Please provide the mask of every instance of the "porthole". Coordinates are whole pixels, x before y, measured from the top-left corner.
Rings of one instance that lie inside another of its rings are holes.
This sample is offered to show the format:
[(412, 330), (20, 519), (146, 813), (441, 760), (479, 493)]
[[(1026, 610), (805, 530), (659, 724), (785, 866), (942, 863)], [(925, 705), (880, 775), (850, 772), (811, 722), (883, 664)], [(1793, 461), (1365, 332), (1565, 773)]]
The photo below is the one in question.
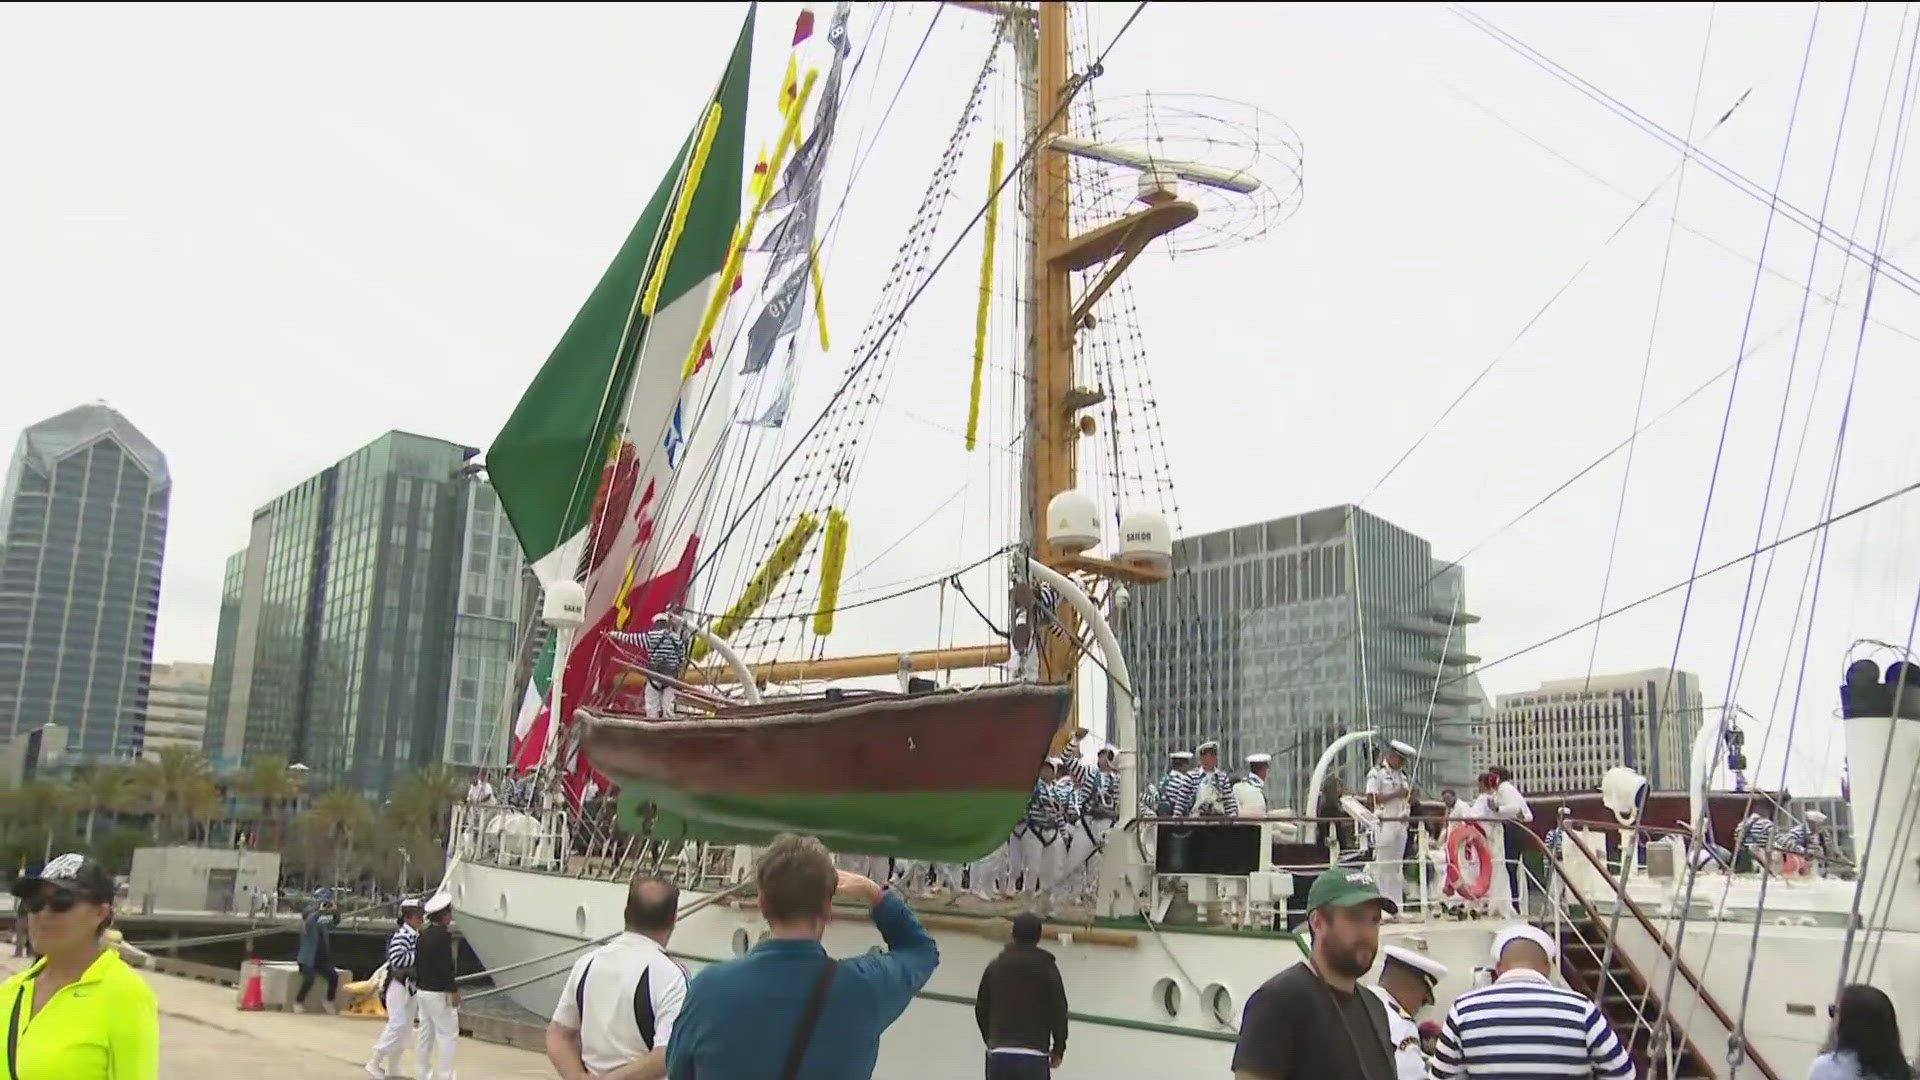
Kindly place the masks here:
[(1162, 977), (1153, 986), (1153, 999), (1162, 1012), (1169, 1018), (1178, 1018), (1181, 1005), (1182, 993), (1178, 983), (1170, 977)]
[(587, 914), (583, 905), (576, 908), (575, 919), (577, 932), (584, 935), (586, 931), (587, 921)]
[(735, 956), (746, 955), (751, 945), (751, 936), (746, 928), (736, 928), (732, 936), (732, 951)]
[(1216, 983), (1208, 986), (1203, 994), (1203, 1001), (1206, 1008), (1216, 1022), (1222, 1025), (1231, 1027), (1234, 1022), (1234, 1003), (1232, 993), (1222, 984)]

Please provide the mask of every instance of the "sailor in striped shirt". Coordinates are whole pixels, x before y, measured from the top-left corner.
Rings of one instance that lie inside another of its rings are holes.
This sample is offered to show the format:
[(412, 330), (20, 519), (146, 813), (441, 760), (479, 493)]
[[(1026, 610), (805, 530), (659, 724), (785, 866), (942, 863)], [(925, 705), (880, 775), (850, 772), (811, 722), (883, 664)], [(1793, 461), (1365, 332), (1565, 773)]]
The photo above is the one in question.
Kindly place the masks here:
[(1219, 742), (1209, 740), (1198, 747), (1200, 765), (1192, 774), (1195, 792), (1194, 809), (1203, 815), (1237, 817), (1238, 808), (1233, 792), (1233, 782), (1230, 774), (1219, 767)]
[(1525, 923), (1503, 928), (1492, 944), (1497, 974), (1494, 984), (1461, 994), (1455, 1000), (1444, 1021), (1431, 1075), (1437, 1080), (1490, 1077), (1538, 1080), (1555, 1077), (1632, 1080), (1634, 1068), (1629, 1054), (1593, 1001), (1571, 990), (1553, 985), (1548, 977), (1556, 944), (1544, 931)]
[(1749, 815), (1741, 824), (1738, 835), (1735, 867), (1737, 871), (1746, 872), (1753, 870), (1754, 853), (1758, 851), (1763, 859), (1767, 850), (1772, 846), (1776, 825), (1772, 819), (1756, 811)]
[(1198, 789), (1199, 774), (1191, 765), (1193, 754), (1187, 751), (1175, 751), (1170, 756), (1170, 769), (1158, 784), (1155, 807), (1155, 815), (1163, 817), (1183, 817), (1191, 812)]
[(1809, 856), (1810, 869), (1817, 874), (1823, 874), (1825, 858), (1831, 854), (1829, 850), (1829, 834), (1824, 828), (1827, 816), (1819, 810), (1808, 810), (1803, 823), (1794, 825), (1779, 838), (1778, 845), (1782, 851)]
[(423, 920), (422, 903), (418, 898), (405, 898), (400, 902), (399, 923), (387, 942), (383, 996), (388, 1022), (374, 1045), (366, 1070), (374, 1080), (382, 1080), (398, 1065), (400, 1056), (412, 1035), (415, 1010), (412, 980), (419, 926)]
[[(668, 615), (664, 612), (654, 616), (651, 629), (643, 636), (647, 671), (677, 679), (682, 675), (687, 659), (687, 648), (678, 628), (673, 626)], [(649, 678), (646, 689), (646, 715), (658, 717), (673, 716), (675, 688), (670, 682)]]
[(1065, 848), (1064, 830), (1072, 808), (1071, 789), (1057, 782), (1059, 758), (1048, 758), (1043, 764), (1025, 812), (1021, 837), (1023, 876), (1022, 893), (1038, 893), (1043, 907), (1051, 901), (1061, 873)]

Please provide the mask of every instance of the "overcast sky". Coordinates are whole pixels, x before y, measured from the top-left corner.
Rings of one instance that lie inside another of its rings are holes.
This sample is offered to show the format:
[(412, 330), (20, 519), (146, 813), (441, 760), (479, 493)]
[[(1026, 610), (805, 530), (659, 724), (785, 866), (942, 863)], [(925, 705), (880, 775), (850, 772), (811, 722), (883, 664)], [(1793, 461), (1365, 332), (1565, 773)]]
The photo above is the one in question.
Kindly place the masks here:
[[(1198, 532), (1354, 500), (1466, 561), (1472, 648), (1492, 662), (1576, 626), (1611, 608), (1687, 578), (1712, 490), (1699, 566), (1712, 566), (1774, 539), (1789, 482), (1786, 533), (1819, 520), (1849, 381), (1856, 385), (1834, 505), (1842, 510), (1911, 483), (1920, 445), (1911, 393), (1920, 311), (1912, 289), (1882, 275), (1862, 333), (1866, 272), (1700, 165), (1669, 181), (1681, 155), (1437, 6), (1151, 4), (1110, 55), (1093, 91), (1123, 104), (1143, 90), (1217, 93), (1286, 120), (1306, 150), (1306, 193), (1296, 216), (1258, 241), (1218, 252), (1145, 258), (1133, 273), (1184, 529)], [(107, 399), (167, 452), (175, 479), (156, 659), (211, 660), (223, 559), (243, 545), (252, 509), (391, 427), (486, 446), (636, 215), (716, 76), (741, 14), (739, 5), (11, 6), (0, 14), (0, 217), (0, 438), (77, 402)], [(1898, 4), (1870, 11), (1841, 127), (1862, 6), (1826, 5), (1801, 79), (1815, 5), (1718, 5), (1693, 5), (1489, 6), (1482, 14), (1670, 131), (1703, 133), (1744, 93), (1747, 100), (1703, 145), (1714, 158), (1837, 228), (1871, 247), (1879, 235), (1913, 26)], [(1908, 640), (1920, 572), (1920, 497), (1908, 497), (1831, 529), (1812, 638), (1792, 631), (1813, 540), (1714, 577), (1650, 605), (1568, 637), (1486, 668), (1489, 693), (1599, 670), (1680, 666), (1699, 672), (1710, 704), (1733, 698), (1784, 737), (1798, 687), (1795, 789), (1837, 789), (1836, 681), (1854, 639)], [(830, 321), (849, 347), (986, 50), (986, 21), (944, 14), (886, 129), (877, 120), (935, 8), (911, 3), (894, 14), (849, 95), (849, 115), (882, 136), (831, 252)], [(888, 394), (930, 440), (962, 426), (977, 248), (965, 244), (906, 341), (929, 343)], [(908, 533), (873, 583), (958, 563), (952, 536), (909, 535), (972, 472), (893, 454), (876, 475), (898, 498), (856, 520), (851, 567)], [(1610, 565), (1625, 455), (1616, 456), (1510, 530), (1507, 522), (1630, 433), (1645, 370), (1644, 421), (1734, 361), (1744, 337), (1750, 351), (1730, 411), (1724, 378), (1638, 439)], [(1907, 176), (1884, 228), (1886, 258), (1920, 267), (1920, 177)], [(795, 5), (764, 5), (756, 84), (778, 75)], [(970, 217), (984, 186), (984, 141), (971, 147), (947, 226)], [(1375, 484), (1496, 356), (1501, 361), (1376, 492)], [(1094, 39), (1110, 39), (1133, 5), (1095, 10)], [(1516, 344), (1515, 336), (1582, 265), (1588, 268)], [(1006, 492), (980, 489), (948, 511), (959, 516)], [(998, 94), (988, 125), (1012, 123), (1011, 91)]]

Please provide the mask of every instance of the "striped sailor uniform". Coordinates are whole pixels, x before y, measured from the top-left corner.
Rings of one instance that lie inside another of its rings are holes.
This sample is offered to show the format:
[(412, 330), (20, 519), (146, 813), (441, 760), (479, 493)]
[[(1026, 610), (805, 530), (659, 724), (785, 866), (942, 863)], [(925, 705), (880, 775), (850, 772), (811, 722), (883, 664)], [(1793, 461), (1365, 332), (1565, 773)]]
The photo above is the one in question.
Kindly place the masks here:
[(1170, 770), (1159, 784), (1155, 815), (1166, 817), (1184, 817), (1191, 813), (1198, 793), (1200, 770), (1196, 768), (1188, 770)]
[(365, 1069), (372, 1078), (384, 1077), (399, 1064), (399, 1059), (412, 1032), (416, 1009), (411, 973), (415, 963), (418, 933), (414, 927), (402, 923), (389, 937), (385, 955), (386, 974), (383, 991), (383, 1001), (387, 1014), (387, 1022), (373, 1047)]
[(1022, 893), (1038, 893), (1043, 902), (1050, 901), (1060, 878), (1066, 845), (1063, 833), (1071, 810), (1071, 787), (1056, 781), (1036, 779), (1034, 791), (1027, 806), (1023, 820), (1025, 828), (1020, 838), (1021, 860), (1024, 873)]
[[(641, 643), (646, 655), (646, 668), (650, 672), (678, 679), (683, 672), (687, 659), (687, 648), (678, 631), (669, 627), (659, 627), (643, 634)], [(648, 678), (645, 689), (646, 715), (657, 717), (672, 716), (674, 709), (675, 686), (660, 679)]]
[(1778, 846), (1784, 851), (1809, 857), (1810, 869), (1821, 874), (1825, 869), (1824, 860), (1830, 853), (1828, 844), (1829, 834), (1823, 831), (1816, 833), (1803, 823), (1794, 825), (1778, 838)]
[(1070, 887), (1077, 896), (1092, 898), (1098, 884), (1103, 847), (1109, 833), (1117, 820), (1119, 799), (1119, 776), (1117, 772), (1107, 772), (1096, 769), (1089, 774), (1088, 785), (1082, 796), (1077, 829), (1073, 831), (1074, 843), (1069, 849)]
[(1237, 802), (1233, 792), (1233, 780), (1231, 774), (1224, 770), (1216, 769), (1211, 772), (1197, 768), (1192, 773), (1195, 805), (1199, 813), (1210, 815), (1237, 816), (1238, 810)]
[(1431, 1075), (1437, 1080), (1496, 1078), (1546, 1080), (1555, 1077), (1631, 1080), (1635, 1069), (1625, 1047), (1591, 1000), (1575, 992), (1552, 985), (1545, 975), (1526, 969), (1513, 969), (1500, 976), (1493, 984), (1457, 996), (1444, 1021)]
[(1774, 821), (1757, 813), (1748, 816), (1739, 827), (1735, 857), (1735, 869), (1742, 872), (1752, 870), (1756, 849), (1764, 857), (1764, 853), (1772, 847), (1776, 828)]

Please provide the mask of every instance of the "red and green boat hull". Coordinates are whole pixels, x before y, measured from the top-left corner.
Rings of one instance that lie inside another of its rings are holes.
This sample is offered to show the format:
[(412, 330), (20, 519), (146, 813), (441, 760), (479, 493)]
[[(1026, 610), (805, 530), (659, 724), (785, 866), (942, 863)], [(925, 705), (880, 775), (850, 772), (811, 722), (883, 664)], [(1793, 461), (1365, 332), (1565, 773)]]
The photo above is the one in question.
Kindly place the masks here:
[(762, 845), (784, 831), (815, 835), (836, 851), (944, 861), (972, 861), (1003, 843), (1025, 809), (1040, 764), (1071, 707), (1071, 691), (1061, 685), (1018, 683), (972, 690), (857, 699), (846, 703), (810, 703), (793, 711), (772, 712), (763, 707), (703, 720), (657, 721), (580, 713), (581, 742), (593, 765), (617, 784), (624, 826), (660, 838)]

